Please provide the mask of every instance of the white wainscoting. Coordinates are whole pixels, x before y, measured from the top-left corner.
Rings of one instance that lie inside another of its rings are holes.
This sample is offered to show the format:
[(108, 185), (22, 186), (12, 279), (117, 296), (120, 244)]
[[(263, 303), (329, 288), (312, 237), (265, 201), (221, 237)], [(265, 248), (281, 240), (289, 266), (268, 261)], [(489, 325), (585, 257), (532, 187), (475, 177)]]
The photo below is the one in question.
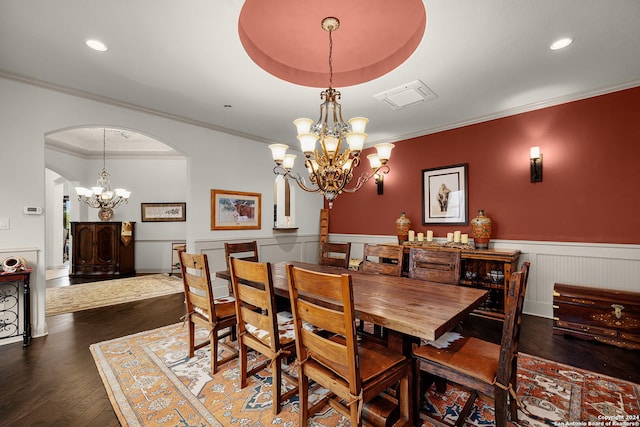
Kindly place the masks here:
[[(554, 283), (574, 284), (592, 287), (640, 292), (640, 245), (604, 244), (586, 243), (501, 240), (492, 240), (491, 247), (497, 249), (517, 249), (521, 251), (520, 262), (530, 261), (531, 267), (524, 309), (525, 313), (549, 318), (553, 316), (552, 299)], [(397, 242), (397, 236), (381, 236), (338, 234), (330, 234), (330, 241), (343, 242), (351, 241), (351, 258), (361, 258), (364, 243), (380, 243)]]
[[(259, 261), (264, 262), (274, 262), (286, 260), (316, 263), (318, 259), (319, 247), (319, 235), (300, 235), (288, 233), (267, 238), (256, 238), (258, 247)], [(247, 238), (234, 240), (227, 239), (217, 240), (199, 240), (195, 242), (195, 253), (203, 253), (207, 254), (210, 271), (212, 275), (212, 285), (215, 297), (220, 297), (228, 294), (228, 285), (227, 281), (215, 278), (215, 272), (227, 269), (225, 260), (224, 243), (243, 242), (252, 240)]]

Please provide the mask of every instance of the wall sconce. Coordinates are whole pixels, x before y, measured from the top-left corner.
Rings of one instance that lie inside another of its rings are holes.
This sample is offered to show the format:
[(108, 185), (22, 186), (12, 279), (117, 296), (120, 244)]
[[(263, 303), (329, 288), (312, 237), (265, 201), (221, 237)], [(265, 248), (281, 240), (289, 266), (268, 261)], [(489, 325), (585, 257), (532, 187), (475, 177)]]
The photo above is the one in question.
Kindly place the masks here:
[(542, 155), (540, 152), (540, 148), (536, 146), (537, 147), (531, 147), (530, 152), (530, 176), (531, 182), (542, 182)]
[(383, 186), (384, 176), (385, 175), (376, 173), (374, 179), (375, 177), (375, 182), (377, 186), (377, 193), (378, 195), (382, 195), (383, 193)]
[[(383, 192), (383, 187), (384, 173), (375, 173), (374, 176), (377, 187), (377, 194), (382, 196)], [(376, 170), (378, 168), (382, 165), (377, 155), (375, 154), (371, 154), (367, 156), (370, 162), (372, 170)]]

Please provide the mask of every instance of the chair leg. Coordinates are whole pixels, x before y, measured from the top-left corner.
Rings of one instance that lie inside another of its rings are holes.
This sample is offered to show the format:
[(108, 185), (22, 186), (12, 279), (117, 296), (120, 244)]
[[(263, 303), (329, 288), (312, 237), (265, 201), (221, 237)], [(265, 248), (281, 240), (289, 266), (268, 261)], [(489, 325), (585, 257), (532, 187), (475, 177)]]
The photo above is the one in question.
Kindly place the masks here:
[(240, 365), (241, 383), (240, 381), (241, 388), (245, 388), (247, 384), (248, 359), (248, 350), (247, 346), (243, 344), (241, 340), (238, 343), (238, 348), (240, 361)]
[(353, 404), (349, 407), (350, 411), (350, 416), (351, 426), (355, 426), (360, 427), (362, 426), (362, 420), (358, 412), (358, 406), (357, 404)]
[(189, 358), (193, 358), (195, 353), (195, 324), (190, 321), (188, 322), (189, 332)]
[(279, 357), (272, 361), (272, 377), (273, 399), (273, 414), (278, 415), (280, 411), (281, 407), (281, 397), (282, 375), (282, 371)]
[(211, 356), (211, 367), (212, 373), (214, 376), (217, 372), (218, 364), (218, 343), (217, 332), (215, 329), (211, 334), (210, 340)]
[(464, 407), (462, 409), (455, 424), (456, 427), (460, 427), (463, 426), (472, 408), (475, 401), (478, 397), (478, 392), (474, 390), (470, 390), (470, 396), (467, 400)]
[(302, 427), (308, 425), (309, 412), (308, 403), (308, 388), (309, 384), (308, 377), (302, 373), (302, 366), (298, 374), (299, 390), (299, 404), (300, 420), (299, 425)]
[(496, 427), (507, 427), (508, 423), (508, 402), (509, 392), (498, 387), (495, 387), (494, 397), (495, 403), (495, 421)]
[(414, 359), (414, 376), (413, 374), (414, 382), (413, 386), (414, 390), (414, 414), (413, 419), (417, 422), (420, 418), (420, 413), (422, 406), (422, 401), (424, 393), (423, 387), (425, 382), (422, 379), (423, 373), (420, 367), (420, 362)]

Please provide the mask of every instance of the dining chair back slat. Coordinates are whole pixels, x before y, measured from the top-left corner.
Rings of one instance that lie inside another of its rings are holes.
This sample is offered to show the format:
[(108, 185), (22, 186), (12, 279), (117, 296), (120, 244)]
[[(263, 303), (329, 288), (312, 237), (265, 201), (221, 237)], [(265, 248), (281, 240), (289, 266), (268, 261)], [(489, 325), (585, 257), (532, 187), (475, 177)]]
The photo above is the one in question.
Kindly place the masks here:
[(320, 242), (320, 265), (336, 266), (348, 269), (349, 268), (351, 244), (350, 242), (344, 243), (324, 242)]
[(385, 245), (365, 244), (364, 248), (362, 268), (364, 272), (371, 273), (375, 273), (396, 276), (401, 276), (403, 265), (403, 246), (397, 245)]
[(461, 253), (459, 249), (439, 248), (411, 248), (409, 256), (409, 277), (421, 280), (449, 284), (459, 285), (461, 265)]
[(257, 245), (257, 241), (250, 241), (252, 242), (228, 243), (224, 243), (225, 249), (225, 257), (227, 268), (229, 270), (229, 257), (232, 256), (244, 260), (248, 261), (259, 262), (258, 249)]

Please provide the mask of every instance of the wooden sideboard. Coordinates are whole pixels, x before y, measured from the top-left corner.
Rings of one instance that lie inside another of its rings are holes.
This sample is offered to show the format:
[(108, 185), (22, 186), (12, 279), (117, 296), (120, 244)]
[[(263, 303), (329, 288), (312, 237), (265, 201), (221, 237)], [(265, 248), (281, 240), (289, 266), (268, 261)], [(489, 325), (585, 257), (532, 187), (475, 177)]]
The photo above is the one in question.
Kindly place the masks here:
[(127, 227), (123, 227), (123, 222), (71, 222), (72, 247), (71, 268), (70, 277), (115, 278), (135, 275), (135, 222), (127, 223)]
[(629, 349), (640, 349), (640, 293), (588, 287), (555, 283), (553, 298), (554, 318), (554, 333), (568, 335), (583, 339), (593, 340)]
[(442, 245), (433, 243), (420, 245), (404, 244), (404, 251), (405, 256), (404, 265), (405, 273), (408, 274), (409, 264), (408, 260), (410, 249), (414, 247), (436, 250), (459, 250), (461, 255), (461, 263), (459, 285), (489, 290), (489, 296), (479, 309), (474, 311), (474, 315), (502, 320), (504, 316), (504, 304), (506, 292), (510, 283), (511, 273), (518, 270), (520, 251), (516, 250), (474, 249), (467, 245), (459, 247)]

